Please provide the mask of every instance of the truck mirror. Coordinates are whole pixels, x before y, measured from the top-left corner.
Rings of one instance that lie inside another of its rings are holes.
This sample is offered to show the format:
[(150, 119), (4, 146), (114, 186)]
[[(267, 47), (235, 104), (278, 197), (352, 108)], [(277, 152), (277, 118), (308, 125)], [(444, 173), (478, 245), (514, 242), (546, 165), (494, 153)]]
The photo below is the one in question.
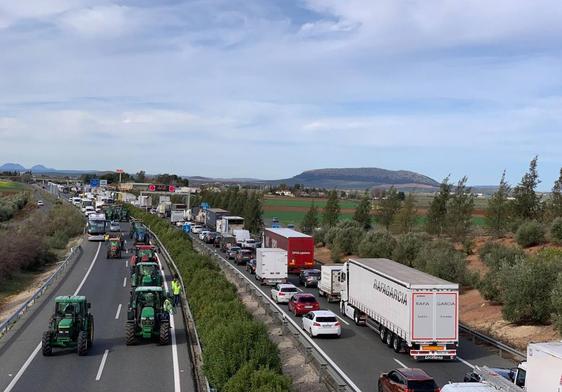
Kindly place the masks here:
[(87, 308), (90, 309), (91, 307), (91, 303), (87, 303)]

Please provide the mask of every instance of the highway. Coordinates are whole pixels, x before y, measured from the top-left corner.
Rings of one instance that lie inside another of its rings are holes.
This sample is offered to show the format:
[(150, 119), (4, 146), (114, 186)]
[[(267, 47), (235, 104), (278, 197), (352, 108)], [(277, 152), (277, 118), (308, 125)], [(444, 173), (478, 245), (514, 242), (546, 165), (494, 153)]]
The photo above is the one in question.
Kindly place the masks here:
[[(175, 345), (159, 346), (157, 342), (142, 342), (135, 346), (126, 346), (124, 330), (130, 288), (127, 252), (122, 259), (106, 259), (106, 243), (83, 241), (81, 254), (65, 277), (26, 314), (7, 335), (0, 340), (0, 391), (112, 391), (118, 390), (191, 392), (195, 390), (185, 328), (180, 307), (174, 319)], [(93, 345), (87, 356), (79, 357), (75, 351), (55, 349), (53, 357), (42, 357), (40, 346), (41, 334), (47, 327), (49, 318), (54, 311), (54, 297), (60, 295), (85, 295), (92, 305), (91, 310), (95, 319), (95, 336)], [(171, 281), (170, 270), (164, 265), (166, 280)], [(129, 231), (129, 224), (122, 223), (122, 229)], [(126, 247), (131, 246), (127, 240)]]
[[(342, 323), (342, 335), (340, 339), (328, 338), (314, 338), (316, 342), (362, 391), (376, 391), (379, 374), (398, 367), (419, 367), (435, 378), (438, 384), (443, 385), (451, 381), (462, 381), (464, 374), (471, 370), (470, 365), (485, 365), (493, 367), (514, 367), (516, 363), (498, 356), (496, 351), (488, 347), (473, 344), (471, 340), (464, 338), (461, 334), (458, 353), (459, 359), (455, 361), (416, 361), (404, 353), (397, 354), (381, 342), (377, 334), (369, 328), (355, 325), (352, 320), (342, 316), (339, 310), (339, 303), (328, 303), (323, 297), (319, 297), (317, 288), (305, 288), (298, 284), (298, 276), (290, 275), (288, 280), (303, 291), (313, 293), (319, 301), (322, 309), (329, 309), (338, 315)], [(286, 312), (287, 316), (295, 320), (301, 325), (300, 317), (296, 317), (287, 310), (287, 305), (280, 304), (281, 308)], [(235, 266), (253, 281), (254, 276), (248, 273), (243, 266), (238, 266), (232, 261), (226, 261)], [(270, 296), (271, 287), (258, 285), (261, 291)], [(200, 241), (196, 236), (192, 235), (193, 241), (197, 241), (212, 250), (219, 250)], [(219, 251), (222, 257), (226, 260), (225, 254)]]

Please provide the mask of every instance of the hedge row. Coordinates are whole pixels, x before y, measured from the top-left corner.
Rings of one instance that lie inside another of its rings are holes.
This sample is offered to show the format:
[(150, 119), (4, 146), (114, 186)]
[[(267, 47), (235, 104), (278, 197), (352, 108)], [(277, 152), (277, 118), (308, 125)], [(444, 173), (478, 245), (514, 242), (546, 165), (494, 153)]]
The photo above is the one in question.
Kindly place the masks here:
[(290, 391), (290, 380), (281, 374), (281, 364), (277, 347), (270, 341), (264, 324), (253, 319), (239, 299), (235, 286), (228, 281), (218, 266), (207, 256), (201, 255), (194, 250), (190, 238), (185, 234), (172, 227), (165, 221), (134, 207), (128, 206), (132, 215), (145, 222), (160, 239), (175, 261), (186, 286), (186, 292), (197, 326), (197, 330), (202, 344), (204, 371), (211, 385), (219, 391), (230, 392), (256, 392), (260, 391), (281, 392)]

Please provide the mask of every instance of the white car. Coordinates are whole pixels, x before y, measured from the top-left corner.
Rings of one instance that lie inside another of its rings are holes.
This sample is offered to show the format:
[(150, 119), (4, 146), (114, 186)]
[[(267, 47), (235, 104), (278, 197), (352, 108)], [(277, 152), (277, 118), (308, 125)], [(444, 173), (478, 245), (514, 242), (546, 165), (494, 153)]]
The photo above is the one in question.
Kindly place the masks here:
[(202, 229), (203, 231), (203, 226), (199, 225), (196, 225), (191, 228), (192, 233), (197, 234), (201, 233)]
[(302, 327), (312, 338), (320, 335), (334, 335), (340, 338), (341, 334), (341, 325), (334, 313), (328, 310), (311, 311), (302, 317)]
[(277, 303), (288, 303), (293, 295), (298, 292), (297, 287), (292, 284), (288, 283), (278, 283), (275, 287), (271, 289), (271, 296), (273, 300)]
[(441, 389), (441, 392), (497, 392), (497, 389), (489, 385), (484, 383), (479, 383), (468, 382), (464, 383), (452, 383), (444, 385)]
[(199, 239), (203, 241), (205, 237), (209, 232), (210, 234), (210, 231), (208, 230), (202, 230), (199, 234)]
[(92, 213), (95, 213), (95, 210), (93, 206), (86, 206), (84, 210), (84, 214), (87, 216)]
[(255, 249), (256, 247), (257, 241), (254, 239), (246, 239), (242, 244), (242, 245), (244, 248), (248, 248)]
[(119, 222), (112, 221), (110, 224), (110, 231), (113, 232), (119, 232), (121, 230)]

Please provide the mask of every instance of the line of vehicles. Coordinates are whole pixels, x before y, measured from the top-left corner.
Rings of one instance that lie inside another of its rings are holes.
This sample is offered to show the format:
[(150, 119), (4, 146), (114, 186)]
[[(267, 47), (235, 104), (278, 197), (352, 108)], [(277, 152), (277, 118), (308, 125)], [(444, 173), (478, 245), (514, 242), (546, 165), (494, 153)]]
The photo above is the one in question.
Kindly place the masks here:
[[(302, 317), (302, 327), (311, 336), (328, 335), (341, 336), (342, 328), (337, 315), (329, 310), (323, 310), (314, 294), (306, 293), (288, 281), (289, 274), (298, 274), (298, 283), (305, 287), (316, 287), (320, 296), (331, 302), (339, 302), (340, 313), (358, 325), (372, 329), (385, 345), (396, 352), (404, 352), (416, 360), (456, 360), (459, 343), (459, 286), (391, 260), (351, 258), (343, 264), (317, 266), (314, 260), (314, 243), (312, 237), (287, 228), (265, 228), (260, 240), (251, 247), (227, 234), (218, 233), (201, 223), (190, 223), (192, 232), (202, 241), (223, 251), (226, 258), (242, 266), (263, 285), (272, 285), (271, 298), (279, 304), (287, 304), (289, 312)], [(562, 392), (562, 341), (529, 345), (527, 360), (513, 369), (476, 367), (464, 377), (463, 382), (451, 383), (439, 388), (435, 381), (421, 369), (400, 368), (381, 375), (378, 384), (379, 391), (388, 392), (406, 391), (411, 392), (443, 391), (482, 392), (500, 391), (515, 392)]]

